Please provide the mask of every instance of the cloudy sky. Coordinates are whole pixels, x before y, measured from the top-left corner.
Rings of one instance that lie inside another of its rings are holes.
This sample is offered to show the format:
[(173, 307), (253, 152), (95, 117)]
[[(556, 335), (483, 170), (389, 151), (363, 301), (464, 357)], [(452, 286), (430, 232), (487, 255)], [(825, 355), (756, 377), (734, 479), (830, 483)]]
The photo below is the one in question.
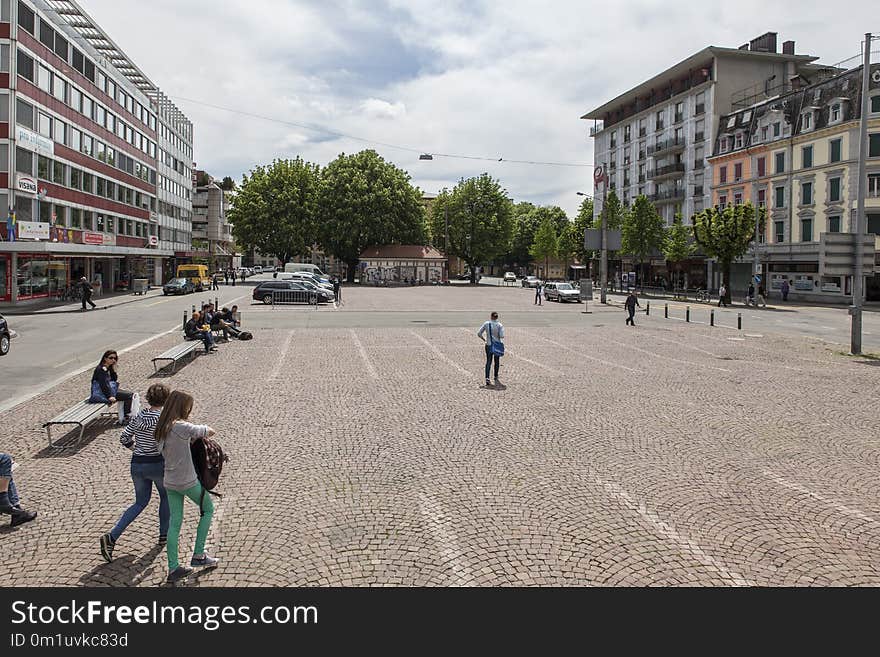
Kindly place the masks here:
[[(155, 83), (194, 121), (196, 162), (214, 175), (238, 178), (255, 165), (298, 155), (323, 166), (342, 152), (351, 153), (369, 147), (408, 171), (419, 188), (430, 193), (485, 171), (498, 178), (514, 199), (561, 206), (573, 218), (578, 205), (577, 191), (592, 192), (591, 168), (500, 163), (499, 159), (591, 164), (592, 146), (582, 114), (708, 45), (735, 47), (767, 31), (779, 32), (779, 42), (796, 39), (798, 52), (819, 55), (826, 64), (857, 55), (864, 32), (872, 27), (880, 34), (880, 15), (867, 0), (835, 2), (804, 0), (796, 6), (777, 0), (697, 3), (679, 0), (623, 0), (619, 2), (440, 0), (150, 0), (81, 0), (81, 4)], [(479, 157), (490, 160), (437, 157), (431, 162), (419, 162), (418, 152)], [(275, 122), (217, 109), (208, 105), (269, 117)], [(333, 135), (299, 126), (317, 126), (349, 137)], [(865, 17), (873, 15), (878, 25), (865, 25)]]

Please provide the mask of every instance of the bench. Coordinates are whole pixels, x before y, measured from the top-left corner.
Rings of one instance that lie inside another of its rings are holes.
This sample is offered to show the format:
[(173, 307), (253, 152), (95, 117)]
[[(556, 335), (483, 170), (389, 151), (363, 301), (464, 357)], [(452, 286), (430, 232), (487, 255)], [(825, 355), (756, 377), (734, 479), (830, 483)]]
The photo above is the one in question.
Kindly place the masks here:
[[(201, 343), (198, 341), (192, 341), (190, 342), (184, 342), (173, 347), (162, 354), (152, 359), (154, 367), (154, 371), (158, 373), (157, 361), (169, 361), (172, 366), (172, 373), (175, 371), (177, 362), (187, 355), (194, 356), (196, 350)], [(168, 366), (165, 364), (163, 368)]]
[(86, 426), (99, 417), (110, 416), (116, 415), (116, 411), (107, 411), (111, 407), (106, 404), (100, 403), (90, 403), (87, 401), (82, 401), (57, 416), (43, 425), (47, 430), (48, 440), (50, 448), (54, 447), (52, 441), (51, 433), (53, 426), (62, 425), (79, 425), (79, 435), (78, 440), (82, 439), (83, 433)]

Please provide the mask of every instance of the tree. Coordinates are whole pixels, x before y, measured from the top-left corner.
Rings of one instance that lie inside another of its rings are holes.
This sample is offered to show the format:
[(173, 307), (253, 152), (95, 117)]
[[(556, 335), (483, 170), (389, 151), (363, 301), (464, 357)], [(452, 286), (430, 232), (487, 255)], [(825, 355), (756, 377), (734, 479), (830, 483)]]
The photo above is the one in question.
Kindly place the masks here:
[(420, 191), (410, 184), (410, 174), (383, 160), (374, 150), (365, 150), (353, 155), (342, 154), (323, 170), (319, 190), (319, 216), (321, 224), (319, 242), (325, 250), (347, 264), (348, 282), (353, 282), (361, 254), (367, 247), (394, 244), (424, 244), (427, 239), (424, 215)]
[(233, 197), (228, 217), (233, 226), (233, 234), (238, 247), (247, 251), (257, 248), (261, 253), (276, 256), (284, 265), (293, 256), (308, 252), (316, 238), (317, 199), (320, 170), (318, 166), (297, 158), (293, 160), (275, 160), (270, 166), (258, 166), (244, 177), (237, 194)]
[(584, 237), (582, 231), (579, 236), (575, 222), (567, 221), (558, 237), (557, 255), (563, 262), (567, 274), (570, 262), (574, 259), (578, 250), (583, 248)]
[(631, 209), (623, 218), (622, 231), (622, 252), (632, 256), (639, 265), (638, 269), (644, 277), (643, 264), (652, 254), (663, 246), (665, 235), (665, 224), (653, 205), (644, 195), (640, 195), (635, 200)]
[(507, 262), (512, 265), (527, 266), (532, 259), (530, 248), (534, 241), (534, 236), (540, 222), (539, 217), (535, 212), (536, 208), (532, 203), (526, 202), (516, 203), (513, 209), (513, 230), (511, 246), (506, 258)]
[(443, 190), (435, 201), (430, 217), (432, 234), (442, 234), (445, 230), (446, 211), (448, 210), (449, 230), (449, 243), (448, 254), (462, 258), (467, 264), (471, 273), (471, 283), (476, 284), (476, 269), (478, 265), (499, 257), (508, 252), (513, 234), (513, 203), (498, 181), (485, 173), (478, 177), (460, 180), (453, 190)]
[(666, 259), (674, 265), (677, 272), (680, 272), (680, 263), (692, 256), (697, 247), (692, 238), (692, 230), (683, 224), (680, 214), (675, 217), (673, 225), (666, 230), (663, 252)]
[(231, 191), (235, 189), (236, 185), (234, 179), (229, 176), (225, 176), (219, 186), (222, 190), (227, 191)]
[[(626, 213), (626, 209), (616, 194), (614, 190), (609, 191), (605, 200), (604, 209), (606, 216), (606, 229), (611, 230), (617, 230), (622, 228), (623, 223)], [(592, 227), (597, 228), (601, 228), (601, 216), (596, 217), (596, 224)]]
[(574, 222), (574, 231), (579, 236), (576, 249), (574, 251), (574, 256), (582, 263), (586, 263), (593, 258), (593, 252), (586, 249), (584, 245), (585, 233), (587, 229), (593, 228), (593, 223), (594, 203), (592, 198), (585, 198), (581, 204), (577, 215)]
[(536, 232), (534, 241), (530, 250), (531, 255), (538, 260), (544, 260), (545, 263), (544, 278), (548, 278), (549, 264), (549, 258), (555, 256), (558, 249), (558, 238), (555, 223), (552, 217), (547, 214), (542, 220)]
[(730, 274), (732, 262), (746, 254), (755, 236), (756, 221), (763, 221), (764, 210), (760, 209), (760, 217), (756, 216), (755, 208), (749, 203), (729, 206), (723, 209), (707, 208), (693, 217), (694, 236), (697, 243), (709, 257), (717, 258), (722, 274), (722, 281), (727, 288), (726, 303), (730, 302), (731, 291), (730, 284)]
[(213, 178), (210, 175), (203, 171), (197, 171), (196, 176), (196, 185), (199, 187), (203, 187), (209, 185), (213, 182)]

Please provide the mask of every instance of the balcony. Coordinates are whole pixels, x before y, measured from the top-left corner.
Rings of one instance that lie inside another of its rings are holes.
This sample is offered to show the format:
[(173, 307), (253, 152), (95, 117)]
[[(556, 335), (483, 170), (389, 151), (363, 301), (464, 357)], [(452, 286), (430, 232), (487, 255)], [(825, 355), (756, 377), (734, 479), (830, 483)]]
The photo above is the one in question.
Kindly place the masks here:
[(656, 180), (683, 176), (685, 172), (685, 166), (683, 162), (680, 162), (656, 168), (656, 169), (649, 171), (649, 178)]
[(696, 105), (695, 112), (696, 115), (701, 115), (705, 113), (705, 105), (706, 104), (702, 103)]
[(684, 189), (678, 188), (661, 191), (649, 196), (649, 200), (656, 204), (665, 204), (683, 201), (685, 197), (685, 193)]
[(590, 137), (595, 137), (595, 135), (602, 131), (604, 128), (602, 124), (598, 124), (600, 125), (592, 126), (590, 129)]
[(648, 147), (648, 154), (656, 156), (662, 154), (671, 153), (684, 150), (686, 143), (684, 138), (674, 138), (658, 142), (654, 145)]

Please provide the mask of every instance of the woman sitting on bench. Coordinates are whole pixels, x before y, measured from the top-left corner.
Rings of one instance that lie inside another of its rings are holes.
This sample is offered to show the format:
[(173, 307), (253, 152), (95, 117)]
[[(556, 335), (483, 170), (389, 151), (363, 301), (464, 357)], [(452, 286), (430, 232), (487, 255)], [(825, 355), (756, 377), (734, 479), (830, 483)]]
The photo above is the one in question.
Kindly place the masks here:
[(89, 399), (89, 403), (103, 403), (109, 405), (118, 402), (123, 402), (119, 407), (119, 424), (125, 424), (130, 418), (132, 411), (133, 400), (138, 396), (134, 393), (119, 389), (116, 369), (118, 361), (117, 351), (109, 350), (104, 353), (99, 364), (94, 371), (91, 383), (91, 395)]

